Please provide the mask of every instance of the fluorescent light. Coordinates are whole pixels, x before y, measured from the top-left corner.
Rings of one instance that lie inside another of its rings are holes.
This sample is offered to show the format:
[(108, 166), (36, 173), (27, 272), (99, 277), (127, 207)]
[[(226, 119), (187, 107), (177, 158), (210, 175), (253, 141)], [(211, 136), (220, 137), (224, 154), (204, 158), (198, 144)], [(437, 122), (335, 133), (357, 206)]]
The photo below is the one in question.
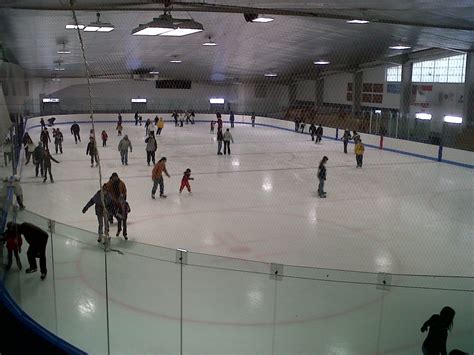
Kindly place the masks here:
[(218, 44), (210, 40), (209, 41), (202, 44), (204, 46), (217, 46)]
[(85, 26), (81, 24), (76, 25), (74, 24), (69, 24), (65, 26), (65, 28), (71, 30), (78, 29), (83, 30)]
[(132, 98), (131, 101), (133, 103), (147, 103), (147, 99), (143, 98)]
[(65, 50), (59, 50), (58, 49), (57, 54), (71, 54), (71, 51)]
[(210, 98), (210, 100), (209, 100), (211, 104), (224, 104), (225, 100), (224, 102), (224, 98)]
[(276, 73), (265, 73), (264, 76), (267, 77), (276, 77), (279, 75)]
[(53, 82), (59, 82), (62, 80), (59, 78), (55, 77), (51, 79)]
[(375, 110), (374, 113), (377, 114), (382, 114), (382, 110)]
[(346, 21), (347, 23), (352, 24), (366, 24), (370, 22), (371, 21), (358, 19), (352, 19), (354, 20), (350, 20)]
[(98, 32), (110, 32), (114, 30), (114, 27), (110, 25), (101, 25), (103, 26), (98, 29)]
[(444, 117), (444, 122), (449, 123), (453, 123), (458, 124), (462, 123), (462, 117), (456, 116), (447, 115), (445, 116)]
[(165, 32), (159, 35), (162, 36), (172, 36), (179, 37), (203, 31), (203, 29), (202, 29), (181, 28), (179, 27), (174, 30)]
[(398, 44), (400, 45), (391, 46), (388, 48), (395, 50), (404, 50), (409, 49), (412, 47), (410, 46), (404, 45)]
[(54, 71), (65, 71), (65, 68), (61, 67), (56, 67), (55, 66)]
[(422, 112), (420, 112), (415, 114), (416, 119), (423, 120), (430, 120), (432, 119), (432, 115), (428, 113)]
[(154, 75), (158, 75), (159, 73), (159, 71), (150, 71), (149, 74)]
[(89, 25), (84, 28), (84, 32), (97, 32), (100, 28), (101, 27), (97, 25), (93, 25), (91, 24)]
[(60, 101), (59, 98), (43, 98), (42, 101), (44, 103), (58, 103)]
[(257, 23), (266, 23), (274, 21), (274, 18), (262, 16), (260, 16), (252, 20), (252, 22)]
[(170, 63), (182, 63), (182, 61), (180, 60), (171, 60)]
[(184, 20), (178, 19), (173, 19), (169, 14), (164, 14), (150, 22), (146, 24), (141, 24), (136, 28), (132, 30), (132, 35), (157, 36), (155, 35), (177, 37), (184, 36), (195, 33), (204, 31), (203, 25), (193, 20), (185, 19)]
[(84, 29), (85, 32), (109, 32), (115, 29), (113, 25), (109, 23), (105, 23), (100, 21), (100, 12), (95, 15), (97, 16), (97, 20), (94, 22), (92, 22), (87, 26)]
[(159, 35), (165, 32), (171, 31), (173, 29), (167, 29), (155, 27), (143, 27), (145, 28), (138, 29), (138, 28), (134, 30), (136, 32), (132, 32), (132, 35), (139, 36), (154, 36)]
[(319, 61), (315, 61), (314, 64), (319, 65), (325, 65), (330, 64), (330, 62), (325, 60), (317, 60)]

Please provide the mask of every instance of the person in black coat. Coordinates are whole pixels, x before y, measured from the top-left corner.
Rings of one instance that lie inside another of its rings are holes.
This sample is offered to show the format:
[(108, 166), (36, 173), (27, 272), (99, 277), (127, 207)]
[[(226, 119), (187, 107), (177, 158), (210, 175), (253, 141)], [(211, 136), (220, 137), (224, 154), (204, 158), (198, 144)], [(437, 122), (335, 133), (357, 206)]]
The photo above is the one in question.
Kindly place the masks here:
[(37, 272), (37, 265), (36, 258), (39, 258), (41, 277), (43, 281), (46, 277), (47, 273), (46, 260), (46, 248), (49, 236), (47, 232), (32, 224), (27, 222), (20, 224), (10, 222), (9, 229), (15, 230), (17, 234), (23, 235), (29, 246), (27, 253), (29, 268), (25, 269), (27, 274)]
[(347, 148), (349, 140), (352, 138), (349, 130), (347, 128), (344, 132), (342, 137), (341, 140), (343, 140), (344, 148), (344, 153), (347, 154)]
[[(97, 191), (94, 196), (90, 199), (83, 209), (81, 213), (86, 213), (91, 206), (95, 205), (95, 213), (97, 217), (98, 223), (98, 242), (101, 242), (103, 235), (105, 243), (105, 238), (109, 233), (109, 216), (111, 216), (115, 213), (114, 209), (114, 205), (110, 194), (105, 187), (105, 183), (101, 190)], [(103, 194), (103, 201), (102, 198), (102, 192)], [(104, 232), (104, 226), (105, 228), (105, 235)], [(105, 201), (105, 209), (104, 207), (104, 203)]]
[(39, 169), (41, 173), (42, 178), (44, 174), (44, 161), (45, 151), (43, 147), (41, 142), (39, 142), (37, 147), (34, 149), (33, 154), (33, 163), (35, 166), (35, 176), (38, 177)]
[(78, 139), (80, 143), (81, 142), (80, 133), (80, 129), (79, 125), (75, 121), (71, 127), (71, 134), (74, 135), (75, 142), (77, 145)]
[(448, 332), (452, 329), (455, 312), (451, 307), (446, 306), (441, 310), (440, 314), (434, 314), (425, 322), (421, 328), (421, 332), (428, 330), (428, 334), (424, 342), (423, 341), (422, 351), (424, 355), (447, 355), (446, 343), (447, 341)]
[(310, 127), (309, 128), (309, 133), (311, 134), (311, 138), (313, 142), (315, 139), (316, 129), (316, 125), (315, 127), (314, 123), (311, 123)]
[(321, 124), (317, 127), (316, 132), (316, 137), (315, 144), (320, 143), (322, 139), (323, 133), (323, 129), (321, 125)]

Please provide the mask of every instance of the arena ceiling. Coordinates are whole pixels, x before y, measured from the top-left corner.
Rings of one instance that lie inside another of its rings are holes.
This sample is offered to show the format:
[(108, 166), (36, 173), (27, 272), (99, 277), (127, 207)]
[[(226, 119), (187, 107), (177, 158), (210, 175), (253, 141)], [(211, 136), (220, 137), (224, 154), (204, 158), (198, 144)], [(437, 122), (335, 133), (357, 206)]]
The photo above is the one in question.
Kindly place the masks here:
[[(132, 29), (163, 13), (164, 1), (76, 0), (74, 4), (79, 22), (87, 24), (95, 20), (95, 12), (100, 11), (102, 20), (114, 24), (115, 30), (109, 33), (89, 33), (81, 32), (91, 73), (95, 77), (118, 77), (141, 71), (156, 70), (165, 78), (200, 80), (231, 81), (266, 80), (262, 74), (270, 71), (278, 73), (278, 81), (297, 76), (312, 77), (319, 73), (354, 70), (361, 64), (371, 62), (396, 62), (402, 54), (433, 48), (455, 51), (474, 50), (474, 1), (354, 0), (274, 1), (268, 0), (242, 1), (232, 0), (172, 1), (172, 16), (176, 18), (191, 18), (203, 24), (205, 32), (182, 37), (139, 37), (131, 35)], [(12, 55), (31, 77), (51, 77), (58, 62), (66, 69), (58, 75), (68, 77), (81, 77), (85, 74), (77, 31), (65, 29), (65, 25), (73, 21), (69, 0), (3, 0), (0, 5), (0, 39)], [(247, 23), (242, 15), (246, 12), (264, 14), (275, 18), (273, 22), (265, 24)], [(399, 42), (413, 47), (407, 51), (395, 51), (387, 48)], [(347, 24), (346, 19), (370, 19), (370, 24), (360, 25)], [(313, 62), (320, 59), (330, 60), (331, 64), (323, 67), (315, 66)], [(219, 45), (214, 47), (201, 46), (209, 37)], [(62, 42), (72, 54), (60, 55), (56, 52), (62, 48)], [(169, 62), (176, 58), (184, 62), (177, 65)]]

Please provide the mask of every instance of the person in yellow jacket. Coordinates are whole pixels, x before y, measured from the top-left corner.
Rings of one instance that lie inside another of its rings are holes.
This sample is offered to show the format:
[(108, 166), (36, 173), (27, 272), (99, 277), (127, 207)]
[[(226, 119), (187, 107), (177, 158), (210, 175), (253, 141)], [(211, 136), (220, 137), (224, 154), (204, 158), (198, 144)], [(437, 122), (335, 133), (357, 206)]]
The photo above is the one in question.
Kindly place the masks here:
[(160, 135), (161, 135), (161, 132), (164, 126), (164, 122), (162, 117), (160, 117), (156, 125), (157, 125), (157, 134)]
[(354, 150), (355, 152), (356, 157), (357, 167), (360, 168), (362, 167), (363, 160), (363, 156), (365, 149), (364, 145), (363, 145), (362, 141), (359, 141), (355, 146)]

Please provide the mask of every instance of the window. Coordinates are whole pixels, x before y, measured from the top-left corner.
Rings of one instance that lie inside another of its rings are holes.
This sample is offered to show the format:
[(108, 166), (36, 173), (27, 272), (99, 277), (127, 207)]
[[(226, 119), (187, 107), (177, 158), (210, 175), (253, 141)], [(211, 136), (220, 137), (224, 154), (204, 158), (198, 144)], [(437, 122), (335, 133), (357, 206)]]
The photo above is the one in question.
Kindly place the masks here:
[(412, 82), (425, 83), (464, 83), (465, 79), (466, 59), (466, 54), (439, 59), (420, 62), (413, 64)]
[(386, 81), (389, 82), (401, 82), (402, 66), (393, 66), (395, 67), (390, 67), (386, 69)]

